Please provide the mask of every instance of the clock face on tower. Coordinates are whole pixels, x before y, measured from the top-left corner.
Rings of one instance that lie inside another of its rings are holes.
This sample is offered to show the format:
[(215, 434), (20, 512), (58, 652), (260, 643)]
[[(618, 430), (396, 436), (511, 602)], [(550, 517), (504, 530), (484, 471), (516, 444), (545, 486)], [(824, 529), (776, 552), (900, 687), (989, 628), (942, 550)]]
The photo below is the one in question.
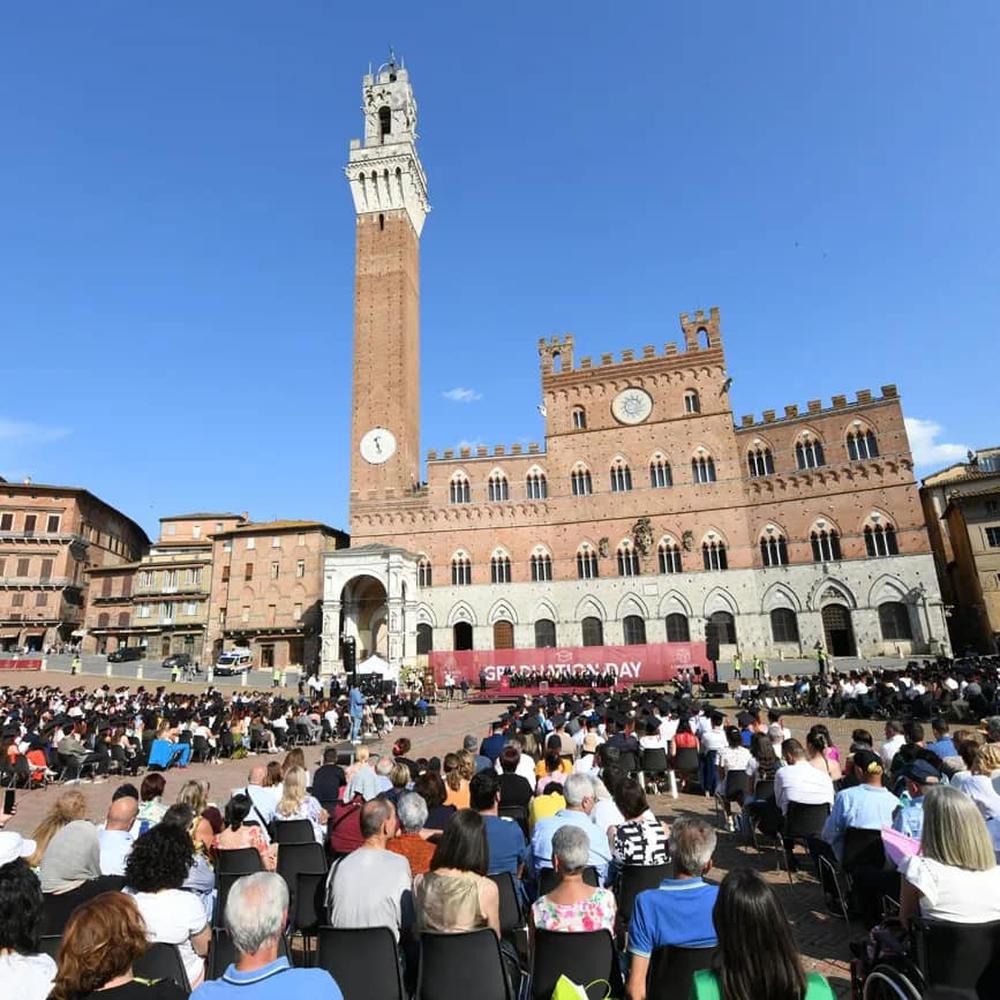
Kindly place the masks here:
[(391, 458), (396, 450), (396, 440), (391, 431), (381, 427), (375, 427), (365, 433), (360, 440), (360, 453), (363, 459), (370, 464), (376, 465), (383, 464)]
[(651, 397), (645, 390), (635, 387), (630, 387), (619, 393), (612, 402), (612, 414), (620, 422), (626, 424), (639, 424), (648, 418), (652, 410), (653, 402)]

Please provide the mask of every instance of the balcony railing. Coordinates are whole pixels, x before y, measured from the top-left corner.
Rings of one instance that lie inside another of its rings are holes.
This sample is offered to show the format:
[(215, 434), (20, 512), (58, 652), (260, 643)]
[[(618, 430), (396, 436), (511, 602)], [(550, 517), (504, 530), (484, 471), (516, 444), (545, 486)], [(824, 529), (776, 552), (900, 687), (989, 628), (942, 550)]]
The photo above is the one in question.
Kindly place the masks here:
[(27, 577), (13, 576), (0, 576), (0, 588), (7, 587), (31, 587), (60, 588), (73, 587), (80, 588), (81, 584), (73, 582), (72, 578), (52, 576), (48, 577), (34, 576)]

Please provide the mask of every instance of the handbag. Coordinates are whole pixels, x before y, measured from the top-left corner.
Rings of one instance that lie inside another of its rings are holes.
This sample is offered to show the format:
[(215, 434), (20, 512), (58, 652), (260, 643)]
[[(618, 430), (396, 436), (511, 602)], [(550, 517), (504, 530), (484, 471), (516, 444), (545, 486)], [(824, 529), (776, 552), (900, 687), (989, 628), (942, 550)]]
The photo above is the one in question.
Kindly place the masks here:
[(348, 802), (340, 802), (335, 805), (330, 822), (329, 843), (331, 852), (335, 854), (347, 854), (360, 847), (363, 842), (360, 824), (362, 806), (364, 802), (363, 796), (357, 794)]
[[(611, 1000), (610, 983), (606, 980), (596, 980), (583, 987), (568, 978), (565, 974), (561, 974), (552, 992), (551, 1000)], [(601, 986), (605, 988), (604, 992), (599, 996), (590, 992), (591, 987)]]

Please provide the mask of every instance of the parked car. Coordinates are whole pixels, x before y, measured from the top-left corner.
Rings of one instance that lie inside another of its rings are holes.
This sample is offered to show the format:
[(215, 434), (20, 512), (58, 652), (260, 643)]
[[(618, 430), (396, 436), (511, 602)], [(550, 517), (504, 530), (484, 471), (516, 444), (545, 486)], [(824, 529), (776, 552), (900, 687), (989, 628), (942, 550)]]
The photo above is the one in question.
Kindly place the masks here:
[(214, 672), (216, 676), (223, 676), (236, 675), (248, 672), (253, 668), (253, 656), (249, 649), (232, 649), (221, 652), (215, 664)]
[(145, 657), (146, 651), (145, 647), (135, 646), (127, 646), (118, 649), (108, 654), (107, 657), (108, 662), (116, 663), (141, 660)]
[(180, 653), (168, 656), (163, 660), (162, 667), (168, 669), (172, 669), (176, 667), (180, 669), (191, 666), (192, 660), (190, 655), (185, 653)]

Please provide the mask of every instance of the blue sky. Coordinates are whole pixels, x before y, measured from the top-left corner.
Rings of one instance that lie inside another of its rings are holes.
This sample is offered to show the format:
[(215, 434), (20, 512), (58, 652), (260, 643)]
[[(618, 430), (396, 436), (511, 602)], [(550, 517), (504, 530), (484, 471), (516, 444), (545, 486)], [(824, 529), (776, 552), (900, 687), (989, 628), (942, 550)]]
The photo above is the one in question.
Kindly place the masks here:
[(923, 472), (973, 447), (1000, 443), (995, 401), (1000, 298), (1000, 78), (1000, 6), (990, 2), (816, 2), (415, 4), (375, 7), (330, 1), (7, 4), (0, 13), (0, 334), (4, 391), (0, 397), (0, 476), (85, 485), (154, 531), (158, 515), (191, 510), (249, 510), (254, 517), (312, 517), (346, 525), (353, 262), (352, 205), (343, 172), (350, 138), (361, 135), (360, 76), (394, 44), (410, 71), (420, 109), (421, 150), (433, 207), (422, 238), (422, 448), (540, 439), (537, 337), (572, 330), (580, 356), (677, 339), (679, 312), (720, 305), (736, 415), (897, 382)]

